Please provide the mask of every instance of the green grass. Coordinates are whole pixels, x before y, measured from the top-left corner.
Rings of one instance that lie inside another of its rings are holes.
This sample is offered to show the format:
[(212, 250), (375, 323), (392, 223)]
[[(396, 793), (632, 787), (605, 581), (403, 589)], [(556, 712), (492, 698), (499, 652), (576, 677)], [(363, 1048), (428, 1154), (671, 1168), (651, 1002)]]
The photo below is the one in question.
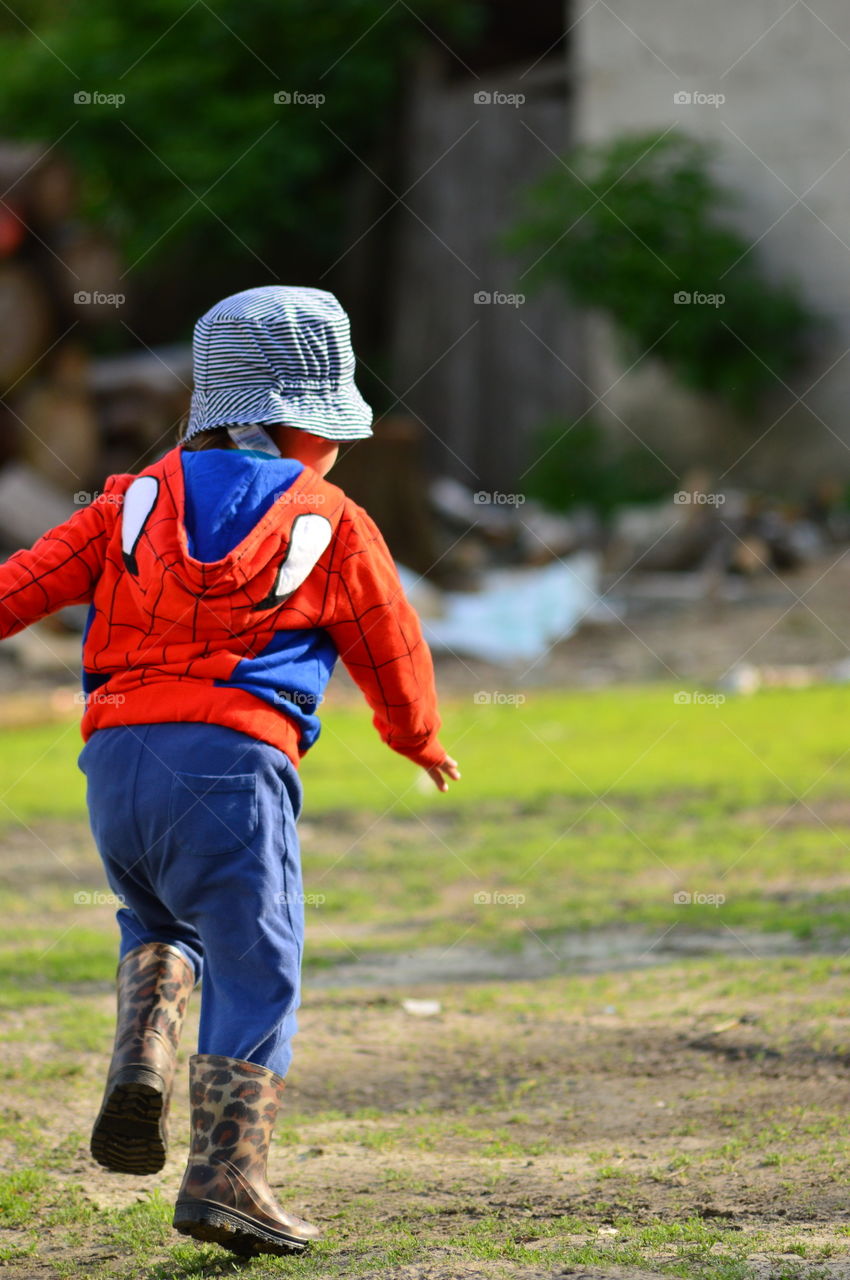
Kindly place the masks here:
[[(314, 957), (413, 944), (453, 945), (462, 933), (466, 944), (521, 945), (531, 932), (546, 940), (562, 931), (630, 922), (656, 928), (789, 930), (801, 937), (850, 931), (850, 805), (832, 815), (848, 793), (850, 754), (846, 733), (850, 688), (776, 692), (720, 704), (675, 702), (675, 691), (665, 687), (565, 694), (530, 690), (520, 706), (476, 704), (471, 697), (446, 708), (445, 741), (462, 763), (464, 778), (446, 798), (422, 789), (404, 761), (393, 759), (369, 733), (355, 709), (328, 709), (329, 729), (317, 752), (304, 763), (308, 821), (326, 814), (341, 827), (334, 841), (306, 851), (310, 889), (325, 895), (315, 917)], [(353, 918), (375, 925), (370, 938), (323, 936), (322, 921), (335, 929)], [(722, 905), (674, 902), (674, 893), (725, 897)], [(385, 831), (372, 814), (385, 803), (391, 820)], [(508, 899), (481, 905), (474, 900), (482, 892)], [(368, 794), (371, 810), (356, 818)]]
[[(562, 694), (529, 689), (526, 703), (480, 705), (471, 696), (445, 705), (445, 742), (461, 761), (464, 779), (441, 797), (413, 766), (381, 745), (364, 710), (347, 703), (326, 706), (324, 736), (304, 761), (305, 887), (317, 899), (308, 909), (307, 965), (320, 968), (372, 952), (475, 945), (496, 948), (548, 946), (557, 954), (560, 937), (591, 927), (641, 925), (656, 937), (668, 930), (783, 931), (828, 945), (850, 933), (850, 745), (850, 687), (768, 692), (723, 703), (677, 703), (673, 687)], [(1, 893), (6, 924), (0, 949), (0, 994), (6, 1004), (54, 998), (57, 983), (108, 981), (115, 967), (112, 910), (74, 905), (74, 891), (104, 889), (101, 869), (93, 852), (72, 883), (44, 878), (32, 884), (11, 877)], [(0, 821), (84, 818), (84, 780), (76, 768), (77, 730), (68, 723), (7, 732), (0, 741)], [(679, 892), (706, 896), (714, 902), (677, 902)]]
[[(553, 795), (591, 801), (597, 796), (688, 798), (722, 808), (785, 801), (811, 788), (810, 797), (846, 792), (850, 778), (850, 753), (846, 727), (850, 710), (850, 687), (765, 691), (752, 698), (730, 698), (723, 704), (676, 704), (673, 685), (562, 693), (530, 688), (522, 705), (476, 704), (472, 695), (445, 703), (443, 739), (447, 748), (462, 764), (465, 779), (445, 798), (417, 788), (418, 769), (383, 746), (372, 728), (367, 709), (327, 699), (322, 738), (302, 764), (308, 816), (358, 808), (373, 813), (393, 804), (425, 814), (443, 808), (475, 808), (483, 801), (536, 802)], [(82, 743), (73, 720), (6, 732), (0, 740), (0, 821), (83, 816), (85, 783), (75, 764)]]

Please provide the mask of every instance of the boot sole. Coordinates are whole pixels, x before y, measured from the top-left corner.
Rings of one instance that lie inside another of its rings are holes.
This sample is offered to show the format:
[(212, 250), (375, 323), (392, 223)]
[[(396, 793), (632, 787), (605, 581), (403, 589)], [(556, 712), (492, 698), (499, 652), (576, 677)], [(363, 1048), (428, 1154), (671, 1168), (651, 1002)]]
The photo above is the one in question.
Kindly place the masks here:
[(138, 1175), (152, 1174), (161, 1170), (165, 1164), (167, 1148), (163, 1125), (164, 1097), (162, 1080), (155, 1072), (139, 1067), (127, 1067), (118, 1072), (112, 1081), (93, 1129), (90, 1148), (93, 1157), (101, 1166), (116, 1172)]
[(258, 1254), (271, 1254), (281, 1256), (303, 1253), (310, 1242), (265, 1228), (253, 1219), (234, 1210), (226, 1210), (210, 1203), (198, 1202), (177, 1203), (173, 1223), (174, 1229), (197, 1240), (216, 1243), (241, 1256), (252, 1256)]

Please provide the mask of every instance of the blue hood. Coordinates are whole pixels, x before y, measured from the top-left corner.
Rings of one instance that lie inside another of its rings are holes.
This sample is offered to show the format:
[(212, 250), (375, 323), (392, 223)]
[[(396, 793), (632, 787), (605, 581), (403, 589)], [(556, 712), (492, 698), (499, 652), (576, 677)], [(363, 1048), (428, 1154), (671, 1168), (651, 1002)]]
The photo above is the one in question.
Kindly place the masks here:
[(280, 495), (288, 489), (303, 470), (303, 464), (293, 459), (264, 456), (234, 449), (210, 449), (201, 451), (181, 450), (185, 492), (185, 525), (190, 555), (201, 562), (213, 563), (225, 558), (251, 531)]

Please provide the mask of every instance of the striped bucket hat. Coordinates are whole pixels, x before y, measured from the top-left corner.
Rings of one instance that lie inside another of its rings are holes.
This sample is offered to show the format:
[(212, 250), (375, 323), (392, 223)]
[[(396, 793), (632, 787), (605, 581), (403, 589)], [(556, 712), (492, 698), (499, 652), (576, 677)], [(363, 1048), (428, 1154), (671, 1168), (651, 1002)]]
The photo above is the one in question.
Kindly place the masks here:
[(193, 344), (194, 391), (184, 441), (213, 428), (246, 425), (286, 424), (332, 440), (342, 441), (371, 436), (372, 411), (360, 394), (354, 382), (355, 359), (350, 340), (349, 317), (333, 294), (316, 288), (271, 286), (245, 290), (219, 301), (195, 325)]

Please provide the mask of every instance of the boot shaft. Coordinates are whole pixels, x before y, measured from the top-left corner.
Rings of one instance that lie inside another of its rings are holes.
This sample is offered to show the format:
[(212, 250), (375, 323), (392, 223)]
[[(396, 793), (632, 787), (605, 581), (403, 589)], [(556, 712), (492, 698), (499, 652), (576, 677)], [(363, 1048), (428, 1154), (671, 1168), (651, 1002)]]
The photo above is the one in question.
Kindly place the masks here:
[(239, 1253), (268, 1252), (282, 1254), (302, 1251), (318, 1234), (318, 1229), (282, 1208), (269, 1185), (266, 1174), (269, 1145), (285, 1087), (284, 1079), (262, 1065), (217, 1055), (195, 1055), (190, 1059), (191, 1099), (191, 1153), (178, 1197), (174, 1222), (178, 1230), (202, 1240), (214, 1240)]
[(173, 1066), (188, 1002), (195, 983), (194, 969), (182, 952), (167, 943), (146, 943), (127, 954), (118, 969), (117, 984), (118, 1010), (112, 1064), (113, 1071), (138, 1062), (173, 1073)]
[(259, 1064), (208, 1054), (190, 1057), (191, 1147), (190, 1160), (212, 1166), (228, 1163), (248, 1174), (252, 1171), (262, 1175), (272, 1133), (282, 1101), (285, 1081), (275, 1073)]
[(168, 1142), (167, 1120), (179, 1038), (189, 997), (195, 982), (194, 969), (180, 950), (166, 943), (145, 943), (128, 953), (119, 966), (117, 978), (117, 1018), (113, 1054), (102, 1104), (92, 1132), (91, 1151), (96, 1162), (114, 1171), (135, 1174), (157, 1173), (165, 1164)]

